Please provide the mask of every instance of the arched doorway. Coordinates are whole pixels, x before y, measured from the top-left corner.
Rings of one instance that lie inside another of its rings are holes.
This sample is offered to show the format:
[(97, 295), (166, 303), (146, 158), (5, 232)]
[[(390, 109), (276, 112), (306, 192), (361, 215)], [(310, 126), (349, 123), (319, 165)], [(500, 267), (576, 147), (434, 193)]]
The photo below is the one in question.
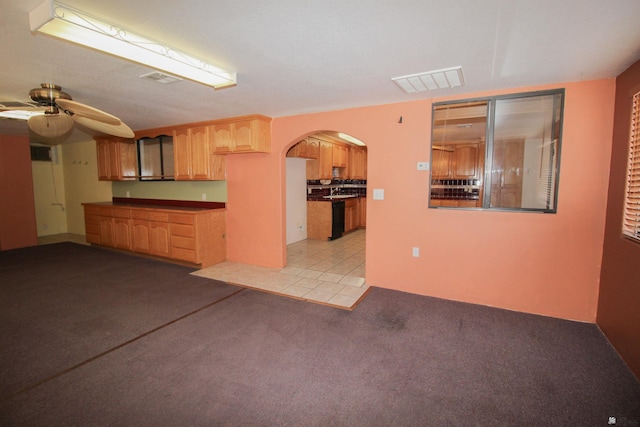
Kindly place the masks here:
[[(286, 153), (286, 242), (287, 262), (284, 270), (305, 278), (297, 284), (301, 286), (318, 286), (316, 295), (321, 298), (328, 297), (333, 291), (333, 296), (322, 302), (331, 303), (332, 299), (346, 301), (364, 293), (366, 289), (365, 271), (366, 215), (366, 194), (367, 148), (365, 144), (347, 134), (333, 131), (318, 131), (301, 138), (292, 144)], [(337, 216), (342, 223), (336, 228)]]

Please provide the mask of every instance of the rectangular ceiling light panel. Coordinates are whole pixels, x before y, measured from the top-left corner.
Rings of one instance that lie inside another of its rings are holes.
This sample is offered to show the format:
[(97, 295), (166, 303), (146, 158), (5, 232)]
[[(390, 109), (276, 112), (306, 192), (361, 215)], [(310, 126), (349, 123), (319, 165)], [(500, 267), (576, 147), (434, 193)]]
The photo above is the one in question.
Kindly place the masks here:
[(210, 86), (217, 88), (236, 85), (236, 73), (223, 70), (171, 47), (166, 46), (136, 34), (115, 24), (109, 23), (78, 10), (52, 0), (47, 0), (30, 12), (29, 17), (31, 31), (37, 31), (101, 51), (156, 69)]
[(409, 75), (392, 78), (392, 81), (407, 93), (416, 93), (428, 90), (432, 90), (459, 87), (464, 85), (464, 80), (462, 72), (462, 68), (459, 66), (450, 68)]

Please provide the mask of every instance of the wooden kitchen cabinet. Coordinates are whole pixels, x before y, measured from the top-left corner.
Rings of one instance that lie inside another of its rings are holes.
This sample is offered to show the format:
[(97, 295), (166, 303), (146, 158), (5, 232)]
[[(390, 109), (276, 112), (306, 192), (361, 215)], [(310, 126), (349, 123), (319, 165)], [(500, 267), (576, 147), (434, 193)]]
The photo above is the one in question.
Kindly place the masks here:
[(343, 168), (347, 167), (348, 163), (348, 148), (341, 144), (335, 144), (335, 142), (332, 146), (332, 166), (335, 167)]
[[(94, 244), (140, 253), (148, 254), (203, 267), (226, 260), (226, 211), (222, 209), (193, 209), (120, 206), (113, 206), (109, 204), (84, 204), (87, 241)], [(98, 224), (99, 240), (95, 234), (95, 222)]]
[(320, 141), (319, 146), (319, 154), (318, 165), (319, 179), (332, 179), (333, 157), (333, 145), (329, 142), (324, 141)]
[(453, 148), (450, 149), (446, 148), (434, 148), (432, 151), (431, 167), (432, 169), (432, 179), (444, 179), (452, 177), (452, 168)]
[(434, 148), (432, 154), (431, 166), (433, 179), (479, 179), (483, 176), (484, 159), (483, 144), (477, 143), (463, 143), (459, 144), (449, 144), (444, 147)]
[(362, 180), (367, 179), (367, 153), (366, 148), (354, 146), (350, 149), (348, 165), (347, 179), (355, 179)]
[(226, 174), (225, 161), (224, 157), (213, 154), (211, 143), (210, 127), (206, 126), (197, 126), (199, 127), (178, 128), (173, 131), (174, 165), (174, 174), (175, 180), (224, 180)]
[(333, 144), (329, 142), (320, 140), (318, 144), (319, 148), (317, 160), (311, 160), (306, 163), (306, 174), (307, 180), (321, 180), (325, 179), (329, 180), (333, 178), (332, 174), (333, 170)]
[(120, 181), (125, 180), (136, 180), (137, 162), (136, 145), (134, 140), (109, 136), (95, 136), (97, 152), (98, 180)]
[(491, 207), (512, 208), (520, 208), (522, 205), (522, 194), (524, 163), (524, 140), (503, 140), (494, 142), (491, 188)]
[(332, 234), (332, 203), (328, 201), (307, 201), (307, 235), (308, 239), (325, 240), (329, 239)]
[(349, 232), (359, 227), (359, 219), (358, 202), (357, 198), (349, 198), (345, 200), (345, 232)]
[(95, 206), (85, 206), (84, 212), (85, 230), (86, 234), (85, 235), (87, 243), (94, 244), (101, 244), (101, 233), (99, 213), (99, 208)]
[[(482, 175), (479, 169), (480, 161), (480, 148), (478, 143), (474, 143), (470, 144), (457, 144), (455, 148), (453, 166), (453, 179), (469, 179), (478, 178)], [(483, 152), (481, 156), (485, 156)]]
[(360, 214), (359, 223), (359, 227), (366, 227), (366, 207), (367, 209), (366, 202), (366, 197), (360, 197), (358, 198), (359, 210), (359, 216)]
[(247, 116), (247, 117), (231, 119), (219, 121), (212, 125), (212, 130), (214, 149), (214, 153), (219, 154), (246, 153), (256, 152), (269, 153), (271, 150), (271, 118), (263, 116)]

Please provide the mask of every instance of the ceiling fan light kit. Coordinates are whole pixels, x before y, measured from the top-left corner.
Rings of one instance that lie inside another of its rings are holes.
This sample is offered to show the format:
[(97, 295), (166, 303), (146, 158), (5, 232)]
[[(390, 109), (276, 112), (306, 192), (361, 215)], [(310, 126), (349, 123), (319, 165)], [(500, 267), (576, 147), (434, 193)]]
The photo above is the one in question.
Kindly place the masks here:
[(107, 53), (156, 69), (216, 88), (221, 88), (236, 85), (236, 73), (223, 70), (213, 65), (173, 48), (154, 41), (123, 28), (116, 24), (110, 23), (73, 8), (52, 0), (46, 0), (29, 13), (30, 28), (32, 32), (36, 31)]
[(71, 131), (74, 125), (74, 120), (69, 116), (65, 114), (52, 114), (48, 113), (33, 116), (28, 119), (28, 127), (36, 135), (34, 136), (44, 138), (47, 140), (51, 138), (61, 138), (67, 136)]

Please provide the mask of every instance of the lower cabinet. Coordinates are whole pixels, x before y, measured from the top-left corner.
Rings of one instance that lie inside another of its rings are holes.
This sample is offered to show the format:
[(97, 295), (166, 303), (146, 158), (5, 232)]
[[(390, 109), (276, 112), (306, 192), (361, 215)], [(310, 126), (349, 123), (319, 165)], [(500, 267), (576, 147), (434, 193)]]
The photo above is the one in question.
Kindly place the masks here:
[(106, 206), (102, 204), (84, 204), (86, 237), (89, 243), (161, 257), (196, 265), (203, 267), (218, 263), (226, 259), (226, 211), (222, 209), (189, 210), (166, 208)]

